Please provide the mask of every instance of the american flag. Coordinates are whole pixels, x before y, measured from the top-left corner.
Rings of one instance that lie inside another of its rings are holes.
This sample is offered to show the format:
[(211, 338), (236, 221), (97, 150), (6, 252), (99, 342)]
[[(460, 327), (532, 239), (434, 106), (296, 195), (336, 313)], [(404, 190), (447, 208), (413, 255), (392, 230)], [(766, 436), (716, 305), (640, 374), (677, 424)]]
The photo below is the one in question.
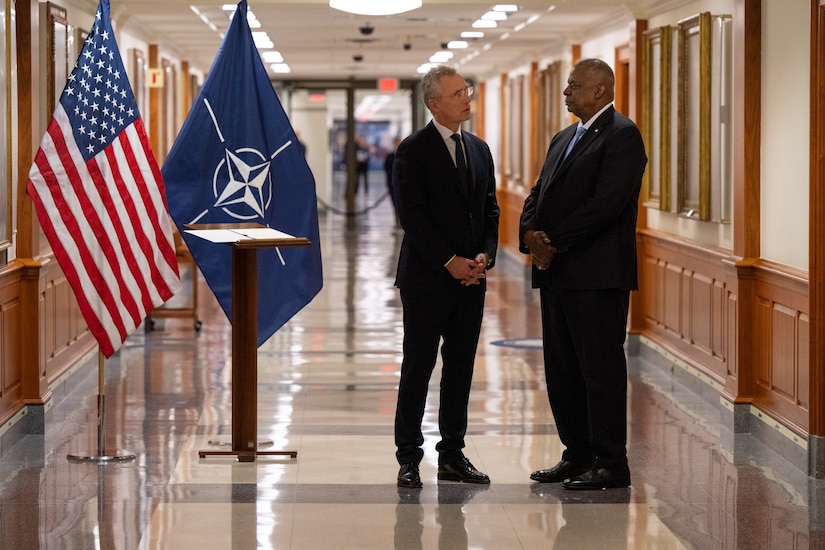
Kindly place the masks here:
[(98, 6), (94, 28), (89, 34), (61, 96), (30, 170), (27, 191), (33, 201), (38, 218), (59, 264), (75, 294), (81, 313), (105, 356), (110, 357), (150, 312), (173, 296), (181, 287), (163, 180), (137, 107), (115, 39), (109, 15), (109, 0), (101, 0)]

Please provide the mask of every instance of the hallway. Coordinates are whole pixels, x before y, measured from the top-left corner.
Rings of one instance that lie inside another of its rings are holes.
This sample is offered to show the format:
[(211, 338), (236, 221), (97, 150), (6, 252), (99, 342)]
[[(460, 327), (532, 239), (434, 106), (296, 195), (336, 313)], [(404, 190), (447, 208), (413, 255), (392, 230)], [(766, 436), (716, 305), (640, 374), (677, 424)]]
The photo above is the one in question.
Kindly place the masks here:
[[(93, 451), (97, 444), (97, 357), (92, 356), (57, 387), (46, 411), (47, 434), (27, 436), (0, 458), (0, 548), (5, 549), (317, 549), (643, 549), (790, 549), (825, 548), (825, 481), (815, 481), (749, 435), (733, 435), (719, 429), (719, 409), (669, 377), (669, 361), (635, 338), (630, 338), (629, 449), (633, 488), (592, 492), (569, 492), (556, 485), (533, 484), (529, 472), (556, 463), (561, 453), (544, 388), (537, 292), (532, 291), (521, 267), (506, 257), (490, 273), (485, 315), (470, 404), (466, 455), (493, 480), (489, 487), (436, 481), (438, 369), (433, 377), (425, 425), (425, 458), (421, 465), (423, 490), (397, 489), (393, 423), (402, 338), (401, 305), (393, 281), (400, 238), (388, 199), (356, 219), (356, 231), (346, 232), (344, 217), (331, 212), (320, 215), (325, 287), (311, 303), (259, 349), (258, 436), (276, 449), (297, 449), (298, 458), (262, 457), (254, 464), (214, 457), (199, 459), (197, 452), (231, 440), (230, 325), (205, 286), (201, 288), (198, 312), (203, 327), (196, 336), (188, 319), (160, 319), (152, 331), (137, 330), (106, 366), (106, 426), (108, 447), (136, 453), (135, 461), (100, 465), (66, 460), (67, 454)], [(383, 180), (378, 173), (369, 198), (358, 195), (359, 208), (384, 195)]]

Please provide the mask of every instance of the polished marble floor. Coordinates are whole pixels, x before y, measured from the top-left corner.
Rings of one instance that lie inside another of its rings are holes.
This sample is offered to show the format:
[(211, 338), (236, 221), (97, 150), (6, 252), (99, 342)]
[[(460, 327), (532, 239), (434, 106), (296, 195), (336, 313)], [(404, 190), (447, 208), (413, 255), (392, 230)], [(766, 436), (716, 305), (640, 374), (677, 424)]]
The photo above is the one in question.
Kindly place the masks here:
[(230, 326), (203, 285), (197, 311), (203, 327), (196, 335), (191, 319), (159, 319), (152, 331), (138, 330), (105, 366), (106, 454), (134, 453), (134, 461), (103, 463), (67, 460), (67, 454), (94, 455), (97, 451), (97, 361), (93, 355), (57, 388), (46, 413), (46, 434), (27, 436), (0, 457), (0, 547), (4, 549), (296, 549), (492, 549), (825, 549), (825, 488), (749, 435), (733, 437), (720, 428), (720, 409), (676, 382), (649, 352), (629, 356), (629, 451), (634, 485), (629, 489), (577, 493), (529, 481), (529, 472), (556, 463), (561, 451), (544, 390), (537, 297), (516, 262), (502, 259), (490, 275), (486, 311), (470, 403), (466, 455), (493, 480), (489, 487), (436, 481), (436, 462), (438, 370), (433, 379), (425, 422), (426, 452), (422, 468), (423, 490), (397, 489), (392, 430), (402, 337), (400, 300), (392, 284), (400, 235), (387, 199), (372, 207), (384, 190), (375, 184), (369, 197), (358, 196), (359, 213), (348, 230), (346, 218), (331, 210), (321, 216), (324, 281), (323, 292), (259, 350), (258, 433), (263, 446), (299, 452), (297, 458), (263, 457), (249, 464), (222, 457), (199, 458), (198, 451), (224, 448), (231, 438)]

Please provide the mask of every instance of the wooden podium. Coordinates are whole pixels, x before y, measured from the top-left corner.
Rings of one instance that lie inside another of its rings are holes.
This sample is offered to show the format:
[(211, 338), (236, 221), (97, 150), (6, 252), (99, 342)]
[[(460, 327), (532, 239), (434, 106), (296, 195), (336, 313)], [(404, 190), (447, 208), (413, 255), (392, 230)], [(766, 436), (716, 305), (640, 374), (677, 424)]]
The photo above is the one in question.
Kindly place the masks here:
[(231, 275), (232, 287), (232, 316), (232, 442), (230, 451), (199, 451), (199, 457), (235, 455), (240, 462), (254, 462), (258, 455), (282, 455), (297, 458), (297, 451), (260, 451), (257, 436), (257, 340), (258, 318), (257, 266), (257, 251), (261, 248), (307, 246), (311, 244), (307, 238), (290, 236), (256, 223), (239, 223), (235, 224), (193, 224), (184, 226), (187, 232), (215, 243), (223, 243), (232, 247)]

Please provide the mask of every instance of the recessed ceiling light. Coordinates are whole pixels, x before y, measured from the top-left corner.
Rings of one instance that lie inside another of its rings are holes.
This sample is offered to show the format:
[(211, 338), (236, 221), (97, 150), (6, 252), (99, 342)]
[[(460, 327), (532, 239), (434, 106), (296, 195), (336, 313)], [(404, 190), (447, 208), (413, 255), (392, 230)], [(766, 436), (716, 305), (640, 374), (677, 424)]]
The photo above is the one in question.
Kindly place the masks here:
[(472, 25), (473, 28), (497, 28), (497, 23), (493, 20), (488, 20), (480, 19), (475, 21)]
[(283, 63), (283, 56), (279, 51), (275, 50), (270, 50), (268, 51), (261, 52), (261, 57), (264, 63)]
[(252, 31), (254, 43), (257, 48), (262, 49), (274, 48), (274, 44), (268, 36), (269, 35), (265, 32)]
[(441, 63), (449, 61), (455, 55), (451, 52), (447, 51), (438, 51), (433, 54), (428, 60), (432, 63)]
[(503, 12), (489, 11), (480, 17), (484, 20), (503, 21), (507, 19), (507, 15)]
[(395, 0), (391, 1), (385, 0), (329, 0), (329, 7), (345, 12), (363, 15), (390, 15), (402, 13), (420, 8), (422, 4), (422, 0)]

